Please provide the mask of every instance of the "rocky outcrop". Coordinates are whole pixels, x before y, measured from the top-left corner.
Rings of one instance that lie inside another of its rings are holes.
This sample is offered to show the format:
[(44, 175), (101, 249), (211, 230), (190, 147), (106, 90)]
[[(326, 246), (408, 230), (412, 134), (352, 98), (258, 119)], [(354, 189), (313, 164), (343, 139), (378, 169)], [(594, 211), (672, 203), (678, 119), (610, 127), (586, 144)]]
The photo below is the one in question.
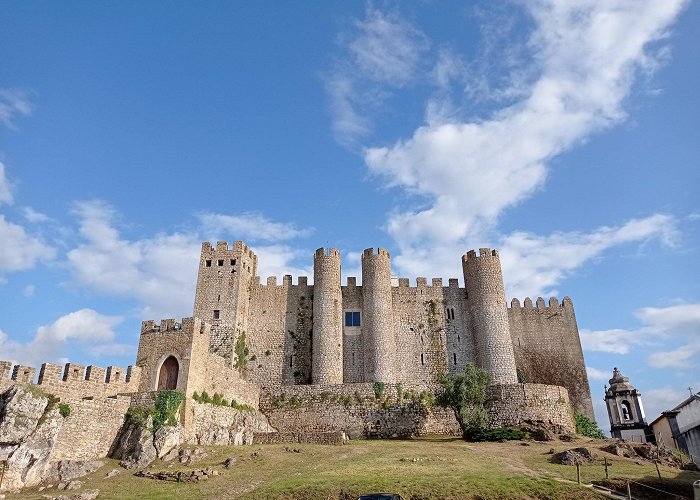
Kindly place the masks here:
[(271, 427), (266, 416), (258, 411), (243, 411), (231, 408), (204, 403), (193, 402), (194, 418), (194, 441), (199, 445), (235, 445), (252, 444), (254, 433), (274, 432), (276, 430)]
[(595, 456), (588, 448), (580, 447), (561, 452), (556, 454), (552, 458), (552, 462), (565, 465), (587, 464), (595, 462)]
[(142, 422), (127, 420), (124, 425), (117, 441), (110, 454), (111, 457), (120, 460), (120, 465), (128, 469), (142, 468), (147, 466), (157, 459), (171, 459), (177, 456), (177, 449), (183, 441), (184, 429), (180, 426), (164, 426), (158, 429), (154, 434), (151, 430), (153, 426), (153, 420), (150, 415)]
[(27, 486), (37, 485), (45, 478), (54, 448), (63, 420), (56, 409), (48, 409), (49, 398), (36, 391), (19, 386), (12, 386), (0, 396), (0, 459), (7, 460), (7, 469), (4, 474), (2, 490), (15, 491)]

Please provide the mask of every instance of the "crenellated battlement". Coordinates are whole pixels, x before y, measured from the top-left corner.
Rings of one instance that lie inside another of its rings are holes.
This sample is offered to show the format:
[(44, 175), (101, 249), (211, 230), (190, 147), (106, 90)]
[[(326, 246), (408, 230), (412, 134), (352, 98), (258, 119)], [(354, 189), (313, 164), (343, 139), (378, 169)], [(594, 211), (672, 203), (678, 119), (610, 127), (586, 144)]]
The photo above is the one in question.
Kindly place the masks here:
[(320, 248), (315, 251), (314, 258), (325, 257), (331, 257), (340, 258), (340, 252), (335, 248), (331, 248), (327, 250), (324, 248)]
[(270, 276), (266, 278), (265, 284), (260, 284), (260, 278), (253, 280), (252, 285), (262, 287), (293, 287), (297, 286), (304, 287), (310, 286), (308, 283), (308, 276), (301, 276), (297, 277), (297, 282), (298, 283), (294, 284), (292, 275), (284, 275), (281, 284), (278, 284), (277, 276)]
[(533, 306), (533, 300), (529, 297), (525, 297), (523, 306), (521, 306), (519, 299), (513, 297), (509, 308), (515, 311), (519, 310), (528, 311), (550, 311), (566, 309), (573, 310), (573, 302), (567, 295), (560, 304), (556, 297), (550, 297), (547, 305), (543, 297), (538, 297)]
[[(428, 283), (427, 278), (423, 277), (416, 277), (416, 284), (415, 288), (422, 288), (426, 287), (428, 288), (432, 287), (443, 288), (443, 278), (432, 278), (430, 284)], [(398, 288), (412, 288), (410, 285), (410, 278), (398, 278)], [(457, 288), (459, 287), (459, 283), (457, 278), (450, 278), (448, 281), (448, 286)]]
[(478, 256), (475, 250), (471, 250), (462, 256), (462, 261), (466, 263), (467, 261), (475, 259), (482, 259), (486, 258), (499, 257), (499, 254), (497, 250), (488, 248), (480, 248)]
[(187, 317), (178, 322), (175, 318), (163, 319), (158, 323), (153, 320), (146, 320), (142, 322), (141, 335), (156, 333), (191, 334), (194, 332), (201, 333), (208, 333), (210, 329), (210, 325), (199, 318)]
[[(42, 363), (36, 384), (48, 393), (64, 398), (107, 397), (122, 393), (131, 393), (137, 391), (141, 373), (140, 367), (130, 366), (125, 369), (117, 366), (109, 366), (105, 369), (94, 365), (87, 366), (74, 363), (67, 363), (63, 365), (48, 363)], [(8, 361), (0, 361), (0, 389), (13, 384), (33, 384), (37, 371), (35, 367), (16, 365)]]
[(368, 248), (363, 251), (362, 258), (376, 256), (374, 255), (380, 256), (378, 255), (384, 256), (388, 258), (390, 258), (390, 256), (389, 252), (385, 249), (381, 247), (377, 249), (377, 253), (375, 255), (374, 250), (374, 248)]
[(350, 287), (356, 287), (357, 285), (357, 278), (353, 276), (354, 277), (347, 277), (347, 286)]
[(257, 257), (253, 251), (242, 241), (234, 241), (230, 247), (227, 241), (217, 241), (215, 246), (209, 242), (203, 242), (201, 248), (202, 256), (219, 256), (238, 255), (250, 258), (257, 262)]

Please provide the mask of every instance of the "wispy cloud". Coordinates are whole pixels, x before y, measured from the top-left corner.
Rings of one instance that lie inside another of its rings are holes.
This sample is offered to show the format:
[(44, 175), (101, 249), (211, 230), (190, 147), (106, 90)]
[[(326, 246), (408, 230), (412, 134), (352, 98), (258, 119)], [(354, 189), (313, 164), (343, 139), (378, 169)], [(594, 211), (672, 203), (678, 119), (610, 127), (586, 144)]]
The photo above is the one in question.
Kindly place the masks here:
[(247, 212), (233, 215), (214, 213), (202, 213), (197, 216), (202, 225), (202, 229), (207, 237), (223, 235), (253, 241), (281, 241), (308, 236), (313, 230), (309, 228), (298, 229), (294, 224), (277, 222), (271, 220), (259, 213)]
[(394, 90), (405, 86), (427, 71), (422, 67), (424, 55), (431, 43), (421, 31), (394, 12), (384, 12), (369, 5), (366, 10), (364, 19), (354, 19), (351, 28), (339, 36), (340, 53), (325, 79), (325, 87), (329, 98), (333, 121), (333, 127), (337, 140), (342, 144), (353, 147), (372, 130), (373, 119)]
[(682, 371), (687, 371), (698, 365), (700, 352), (700, 303), (695, 302), (657, 308), (643, 308), (636, 311), (635, 316), (643, 322), (643, 326), (637, 329), (617, 329), (593, 331), (586, 329), (581, 330), (581, 342), (585, 351), (598, 351), (624, 355), (642, 346), (652, 353), (647, 356), (647, 363), (654, 368), (672, 368)]
[(14, 119), (18, 116), (30, 116), (33, 107), (29, 99), (29, 92), (23, 89), (13, 88), (0, 88), (0, 124), (10, 128), (15, 128)]
[(13, 192), (13, 186), (7, 178), (5, 174), (5, 166), (0, 160), (0, 205), (5, 204), (11, 205), (14, 201)]

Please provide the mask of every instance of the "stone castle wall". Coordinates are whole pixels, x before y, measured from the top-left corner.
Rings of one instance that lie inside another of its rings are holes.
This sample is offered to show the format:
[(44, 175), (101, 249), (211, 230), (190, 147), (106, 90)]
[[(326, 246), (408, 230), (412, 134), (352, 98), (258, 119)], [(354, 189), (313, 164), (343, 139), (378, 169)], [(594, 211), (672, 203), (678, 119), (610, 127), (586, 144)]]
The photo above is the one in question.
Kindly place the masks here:
[(46, 392), (62, 398), (80, 398), (88, 396), (102, 398), (124, 393), (137, 392), (140, 382), (141, 369), (137, 366), (130, 366), (126, 369), (114, 366), (103, 368), (91, 365), (87, 366), (70, 363), (63, 366), (45, 362), (40, 368), (38, 377), (36, 368), (20, 365), (15, 365), (7, 361), (0, 361), (0, 392), (15, 384), (24, 385), (34, 383)]
[(522, 384), (502, 384), (490, 386), (488, 390), (487, 408), (489, 415), (489, 425), (497, 427), (510, 427), (525, 422), (535, 423), (540, 422), (551, 428), (558, 427), (567, 432), (575, 433), (575, 426), (567, 389), (566, 388), (552, 385), (534, 384)]
[(594, 419), (590, 392), (573, 304), (570, 298), (565, 297), (561, 305), (556, 298), (550, 298), (547, 307), (543, 298), (538, 298), (534, 308), (531, 299), (526, 298), (522, 307), (517, 299), (512, 300), (508, 313), (511, 333), (518, 371), (524, 382), (540, 383), (564, 386), (568, 390), (572, 405), (576, 411)]
[[(416, 278), (416, 286), (409, 286), (409, 279), (401, 278), (392, 287), (389, 254), (383, 249), (368, 249), (362, 254), (363, 286), (358, 286), (355, 277), (348, 278), (346, 286), (336, 287), (341, 255), (334, 250), (315, 256), (317, 280), (324, 284), (324, 275), (333, 276), (321, 288), (309, 285), (307, 277), (299, 277), (297, 285), (286, 275), (279, 285), (275, 277), (268, 278), (263, 285), (254, 273), (258, 257), (244, 244), (236, 241), (231, 247), (220, 241), (215, 248), (206, 242), (203, 246), (194, 312), (212, 324), (210, 351), (235, 364), (238, 356), (232, 351), (243, 333), (249, 353), (243, 377), (265, 388), (313, 383), (314, 364), (325, 382), (357, 383), (376, 380), (430, 383), (438, 374), (460, 372), (466, 363), (472, 362), (490, 371), (496, 382), (516, 383), (519, 375), (526, 382), (567, 386), (576, 410), (592, 416), (592, 407), (573, 308), (545, 320), (536, 309), (506, 307), (499, 257), (495, 250), (485, 249), (467, 253), (463, 259), (465, 287), (460, 288), (457, 279), (450, 279), (446, 287), (440, 278)], [(361, 312), (361, 326), (345, 326), (343, 313)], [(322, 361), (323, 356), (342, 359), (342, 378), (336, 361)], [(215, 307), (221, 307), (220, 319), (209, 320)], [(249, 272), (246, 264), (237, 272), (233, 272), (243, 261), (254, 263)], [(318, 328), (335, 332), (331, 335), (314, 330), (314, 317)], [(335, 310), (340, 288), (341, 311)], [(336, 341), (339, 319), (342, 336)], [(239, 308), (235, 314), (227, 311), (228, 307)], [(237, 325), (225, 322), (234, 317)]]
[(131, 395), (122, 395), (114, 397), (81, 399), (67, 399), (62, 401), (71, 407), (71, 415), (64, 419), (56, 441), (52, 461), (72, 459), (77, 460), (84, 460), (107, 456), (121, 430), (125, 415), (131, 403)]

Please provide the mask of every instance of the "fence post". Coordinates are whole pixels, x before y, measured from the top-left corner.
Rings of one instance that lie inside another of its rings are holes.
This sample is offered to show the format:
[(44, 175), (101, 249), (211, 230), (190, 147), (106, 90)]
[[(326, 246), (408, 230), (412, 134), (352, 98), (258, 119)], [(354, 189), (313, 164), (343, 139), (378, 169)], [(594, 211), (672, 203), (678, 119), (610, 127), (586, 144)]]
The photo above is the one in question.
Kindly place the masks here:
[(580, 486), (581, 483), (580, 472), (580, 464), (576, 463), (577, 477), (577, 482)]
[(630, 482), (628, 480), (627, 482), (627, 496), (628, 500), (632, 500), (632, 498), (630, 486)]
[(659, 462), (657, 461), (655, 461), (655, 465), (658, 477), (661, 479), (661, 474), (659, 468)]

